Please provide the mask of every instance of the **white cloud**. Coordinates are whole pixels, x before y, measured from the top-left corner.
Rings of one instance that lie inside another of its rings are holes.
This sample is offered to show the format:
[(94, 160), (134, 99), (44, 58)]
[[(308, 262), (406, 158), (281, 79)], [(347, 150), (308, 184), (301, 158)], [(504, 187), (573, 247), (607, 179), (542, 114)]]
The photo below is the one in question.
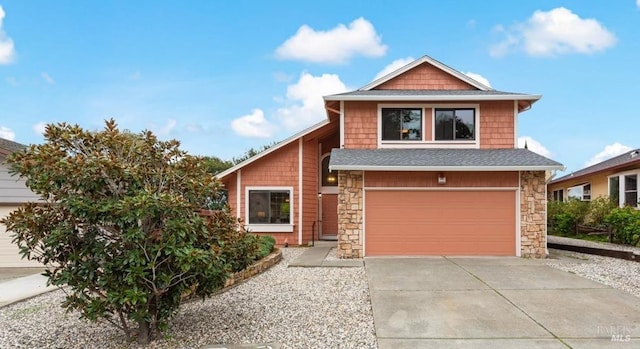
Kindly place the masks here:
[(335, 94), (347, 91), (347, 87), (340, 79), (338, 75), (332, 74), (324, 74), (320, 76), (314, 76), (308, 73), (304, 72), (296, 83), (288, 86), (285, 102), (287, 106), (277, 110), (277, 114), (282, 125), (289, 130), (298, 130), (309, 126), (326, 118), (326, 113), (324, 107), (324, 101), (322, 96), (326, 95)]
[(636, 3), (637, 7), (640, 7), (640, 0), (636, 0)]
[(348, 26), (340, 24), (329, 31), (315, 30), (307, 25), (301, 26), (296, 33), (276, 49), (276, 56), (281, 59), (296, 60), (318, 63), (329, 63), (334, 64), (345, 63), (352, 57), (359, 54), (368, 57), (376, 57), (383, 56), (386, 52), (387, 46), (381, 43), (381, 38), (371, 23), (361, 17), (351, 22)]
[(239, 135), (252, 138), (271, 138), (274, 133), (274, 126), (265, 118), (264, 113), (261, 109), (254, 109), (251, 114), (245, 115), (235, 119), (231, 123), (232, 129)]
[(505, 34), (505, 38), (490, 49), (491, 56), (502, 56), (513, 50), (523, 50), (531, 56), (551, 56), (572, 53), (588, 54), (604, 50), (616, 44), (617, 40), (616, 36), (595, 19), (591, 18), (581, 18), (570, 10), (563, 7), (559, 7), (546, 12), (538, 10), (525, 22), (514, 25), (511, 29), (507, 30), (500, 26), (495, 27), (495, 31)]
[(479, 74), (477, 74), (472, 72), (468, 72), (464, 74), (488, 87), (491, 87), (491, 85), (488, 79)]
[(416, 60), (414, 58), (409, 56), (409, 57), (397, 59), (392, 62), (386, 66), (379, 72), (375, 76), (374, 80), (376, 80), (402, 67)]
[(585, 163), (585, 167), (587, 167), (601, 162), (622, 154), (631, 150), (632, 148), (617, 142), (612, 144), (605, 146), (604, 150), (603, 150), (595, 155)]
[[(4, 126), (0, 126), (0, 138), (8, 139), (9, 140), (13, 140), (15, 139), (15, 135), (14, 131)], [(1, 7), (0, 9), (1, 11)]]
[(42, 79), (46, 81), (47, 83), (51, 84), (55, 84), (55, 80), (47, 73), (46, 72), (42, 72), (41, 75)]
[(3, 20), (6, 14), (2, 6), (0, 6), (0, 64), (8, 64), (14, 61), (15, 53), (14, 43), (12, 39), (4, 32), (3, 27)]
[(547, 157), (551, 157), (551, 152), (538, 141), (528, 136), (522, 136), (517, 139), (518, 148), (524, 148), (526, 142), (526, 144), (528, 149), (540, 155)]
[(152, 124), (151, 123), (150, 128), (156, 135), (161, 136), (168, 136), (175, 128), (178, 122), (174, 119), (168, 119), (164, 125), (160, 125)]
[(42, 121), (33, 125), (32, 128), (34, 132), (40, 135), (44, 135), (47, 123)]

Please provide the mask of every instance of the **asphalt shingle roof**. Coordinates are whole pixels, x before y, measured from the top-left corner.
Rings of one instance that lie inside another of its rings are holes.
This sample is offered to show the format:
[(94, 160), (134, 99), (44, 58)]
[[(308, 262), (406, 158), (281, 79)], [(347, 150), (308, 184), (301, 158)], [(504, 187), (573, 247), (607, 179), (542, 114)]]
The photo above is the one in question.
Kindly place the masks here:
[(25, 145), (12, 141), (2, 138), (0, 138), (0, 155), (5, 154), (9, 154), (13, 152), (21, 150), (27, 147)]
[(331, 96), (498, 96), (502, 95), (517, 96), (527, 96), (527, 94), (508, 92), (493, 90), (357, 90), (333, 95)]
[(569, 179), (584, 176), (602, 171), (613, 168), (615, 168), (634, 163), (640, 163), (640, 148), (632, 150), (620, 155), (610, 159), (593, 165), (571, 173), (562, 177), (560, 177), (550, 182), (551, 183), (555, 183), (563, 181)]
[(388, 170), (427, 170), (431, 168), (438, 169), (463, 170), (467, 169), (482, 170), (494, 170), (511, 168), (523, 170), (532, 169), (542, 170), (547, 169), (562, 169), (564, 165), (525, 149), (333, 149), (329, 165), (331, 170), (368, 169), (375, 170), (376, 168)]

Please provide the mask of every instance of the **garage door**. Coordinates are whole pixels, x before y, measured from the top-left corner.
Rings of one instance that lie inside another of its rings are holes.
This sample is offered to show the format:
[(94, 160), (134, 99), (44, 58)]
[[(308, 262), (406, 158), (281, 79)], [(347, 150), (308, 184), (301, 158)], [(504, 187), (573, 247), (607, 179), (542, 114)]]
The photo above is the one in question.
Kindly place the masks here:
[[(11, 243), (12, 238), (10, 233), (6, 232), (4, 224), (0, 224), (0, 267), (42, 267), (42, 265), (34, 261), (30, 261), (25, 259), (21, 259), (17, 245)], [(0, 218), (6, 217), (9, 213), (17, 208), (13, 206), (0, 206)]]
[(515, 191), (385, 191), (367, 190), (365, 200), (365, 252), (366, 256), (385, 255), (515, 255), (516, 216)]

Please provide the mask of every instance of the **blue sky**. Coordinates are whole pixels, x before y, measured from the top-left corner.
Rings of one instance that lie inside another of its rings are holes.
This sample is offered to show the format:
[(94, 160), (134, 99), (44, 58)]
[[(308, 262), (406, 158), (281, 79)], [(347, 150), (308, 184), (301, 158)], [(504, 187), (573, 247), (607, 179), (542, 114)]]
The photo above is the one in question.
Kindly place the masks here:
[(373, 80), (380, 73), (426, 54), (478, 79), (486, 79), (494, 89), (543, 95), (542, 99), (519, 117), (518, 134), (527, 138), (529, 148), (565, 164), (570, 171), (639, 146), (637, 131), (640, 114), (633, 104), (638, 98), (640, 71), (640, 0), (598, 1), (518, 1), (507, 4), (503, 0), (455, 2), (429, 1), (402, 3), (375, 0), (306, 2), (296, 1), (44, 1), (0, 0), (0, 136), (24, 143), (42, 143), (42, 124), (65, 121), (93, 129), (100, 128), (106, 118), (114, 117), (122, 128), (137, 132), (148, 128), (164, 139), (175, 138), (191, 153), (229, 158), (242, 154), (245, 150), (288, 137), (324, 117), (321, 96), (358, 88)]

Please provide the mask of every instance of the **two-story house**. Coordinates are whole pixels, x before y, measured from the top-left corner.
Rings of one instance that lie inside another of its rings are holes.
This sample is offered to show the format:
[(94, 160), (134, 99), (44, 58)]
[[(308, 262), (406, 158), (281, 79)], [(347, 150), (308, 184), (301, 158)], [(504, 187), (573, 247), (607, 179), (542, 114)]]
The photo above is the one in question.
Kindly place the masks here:
[(228, 189), (228, 201), (232, 210), (252, 232), (272, 234), (279, 243), (304, 244), (314, 239), (336, 239), (340, 256), (353, 257), (384, 255), (495, 255), (546, 257), (546, 194), (545, 171), (563, 169), (561, 164), (527, 150), (517, 148), (517, 122), (519, 114), (529, 109), (542, 96), (536, 95), (497, 91), (429, 57), (425, 56), (355, 91), (324, 97), (327, 119), (218, 175)]

